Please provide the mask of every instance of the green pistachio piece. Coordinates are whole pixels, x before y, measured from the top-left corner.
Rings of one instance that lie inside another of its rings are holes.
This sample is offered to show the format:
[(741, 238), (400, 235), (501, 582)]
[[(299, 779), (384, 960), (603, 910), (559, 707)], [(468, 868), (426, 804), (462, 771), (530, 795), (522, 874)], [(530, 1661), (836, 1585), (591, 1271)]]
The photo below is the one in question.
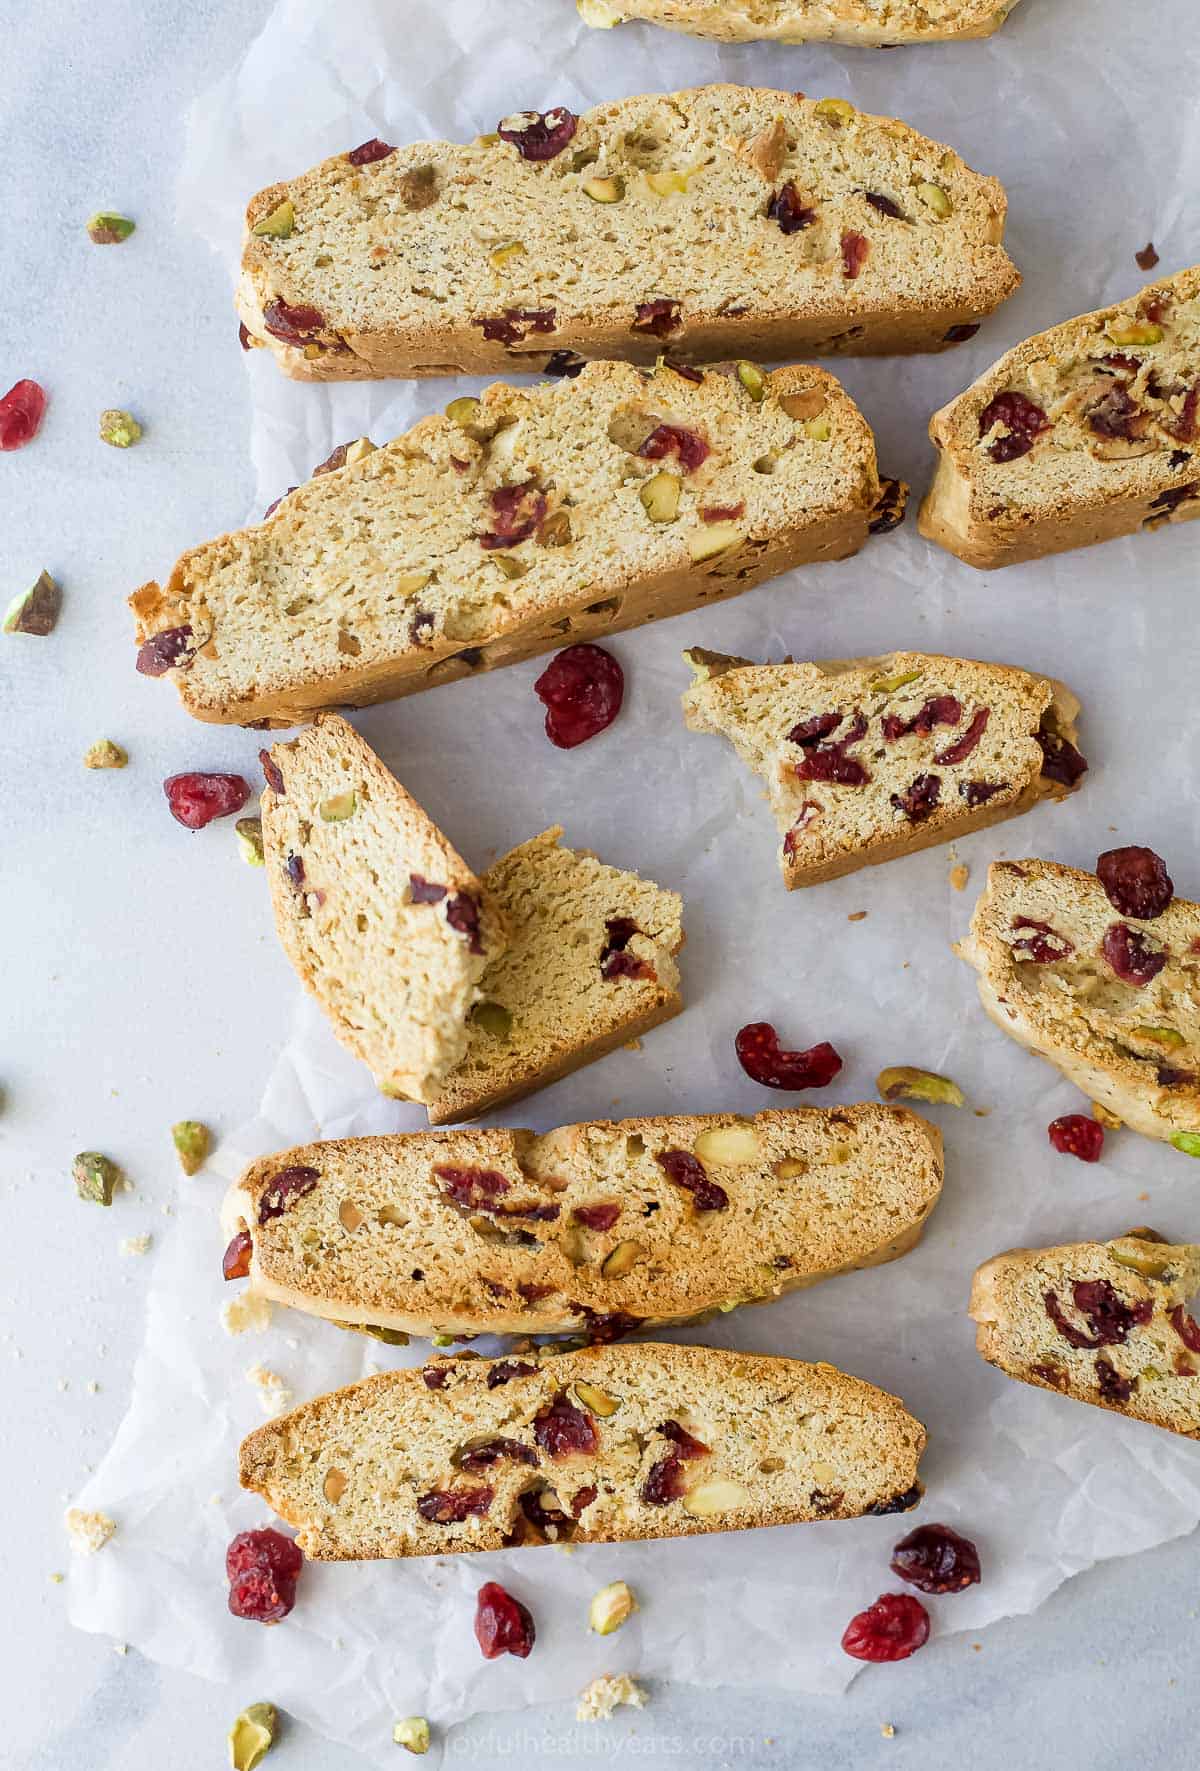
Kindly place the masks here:
[(465, 430), (477, 423), (482, 411), (481, 401), (471, 396), (463, 396), (451, 401), (445, 409), (445, 415), (455, 425)]
[(881, 676), (871, 679), (868, 686), (871, 692), (891, 693), (917, 680), (922, 676), (923, 672), (919, 669), (890, 676)]
[(100, 415), (99, 428), (100, 439), (111, 446), (122, 449), (131, 447), (139, 441), (143, 433), (141, 425), (129, 412), (119, 409), (107, 409)]
[(91, 216), (86, 225), (87, 232), (92, 243), (102, 245), (121, 243), (130, 237), (135, 230), (136, 224), (133, 220), (117, 212), (100, 211)]
[(965, 1098), (961, 1090), (953, 1081), (936, 1073), (902, 1066), (888, 1068), (880, 1072), (876, 1080), (877, 1090), (882, 1098), (889, 1101), (899, 1098), (913, 1099), (936, 1104), (944, 1104), (960, 1107), (965, 1104)]
[(952, 213), (952, 202), (947, 192), (940, 186), (930, 183), (922, 183), (917, 186), (917, 195), (938, 217), (944, 219)]
[[(1151, 1252), (1144, 1248), (1121, 1246), (1110, 1244), (1111, 1258), (1119, 1265), (1135, 1272), (1147, 1279), (1162, 1280), (1171, 1269), (1171, 1259), (1160, 1252)], [(1126, 1244), (1133, 1239), (1127, 1237)]]
[(430, 1743), (430, 1727), (427, 1718), (416, 1716), (409, 1716), (396, 1722), (393, 1729), (393, 1739), (395, 1744), (405, 1747), (411, 1753), (422, 1755), (428, 1751)]
[(1172, 1135), (1170, 1142), (1176, 1149), (1191, 1157), (1200, 1157), (1200, 1133), (1183, 1131)]
[(385, 1344), (395, 1346), (408, 1346), (410, 1338), (406, 1332), (375, 1325), (336, 1322), (335, 1325), (346, 1331), (360, 1334), (376, 1339)]
[(338, 822), (345, 821), (353, 815), (357, 807), (357, 799), (353, 790), (329, 797), (321, 802), (318, 809), (321, 820), (325, 822)]
[(278, 1718), (275, 1705), (260, 1702), (252, 1705), (239, 1714), (228, 1736), (230, 1762), (235, 1771), (254, 1771), (273, 1746), (277, 1730)]
[(87, 769), (97, 770), (123, 769), (127, 764), (129, 759), (126, 751), (111, 740), (103, 739), (91, 745), (84, 755), (84, 764)]
[(625, 1581), (616, 1581), (600, 1589), (594, 1596), (589, 1607), (589, 1629), (602, 1636), (615, 1632), (638, 1608), (637, 1599)]
[(1133, 1032), (1142, 1038), (1168, 1049), (1174, 1050), (1183, 1047), (1186, 1043), (1185, 1037), (1175, 1029), (1164, 1025), (1138, 1025), (1133, 1028)]
[(236, 820), (235, 833), (243, 860), (250, 866), (263, 866), (265, 862), (262, 823), (260, 817), (247, 817)]
[(196, 1174), (207, 1159), (211, 1146), (211, 1133), (203, 1123), (195, 1121), (181, 1121), (172, 1126), (172, 1138), (183, 1172), (190, 1176)]
[(8, 605), (3, 622), (3, 632), (8, 633), (22, 633), (44, 637), (52, 632), (57, 622), (61, 607), (61, 589), (49, 573), (43, 571), (32, 587), (16, 596)]
[(582, 189), (591, 200), (600, 204), (613, 204), (621, 201), (625, 194), (625, 180), (618, 175), (590, 179), (583, 184)]
[(295, 223), (295, 210), (291, 199), (284, 199), (267, 215), (250, 229), (254, 235), (260, 237), (285, 239), (292, 233)]
[(112, 1205), (115, 1191), (124, 1177), (121, 1168), (100, 1152), (88, 1151), (79, 1154), (73, 1159), (72, 1170), (78, 1194), (81, 1199), (108, 1207)]
[(445, 1348), (455, 1345), (455, 1336), (448, 1334), (447, 1333), (435, 1334), (432, 1338), (432, 1344), (436, 1347)]
[(739, 656), (724, 654), (701, 647), (692, 647), (684, 651), (683, 657), (693, 674), (695, 681), (703, 682), (737, 669), (748, 667), (752, 664), (751, 660)]
[(766, 388), (766, 378), (760, 367), (749, 361), (744, 360), (737, 363), (737, 374), (739, 382), (755, 403), (761, 403), (765, 396)]
[(658, 472), (646, 482), (640, 490), (639, 499), (650, 520), (656, 523), (670, 523), (675, 522), (678, 512), (682, 483), (677, 476), (664, 472)]

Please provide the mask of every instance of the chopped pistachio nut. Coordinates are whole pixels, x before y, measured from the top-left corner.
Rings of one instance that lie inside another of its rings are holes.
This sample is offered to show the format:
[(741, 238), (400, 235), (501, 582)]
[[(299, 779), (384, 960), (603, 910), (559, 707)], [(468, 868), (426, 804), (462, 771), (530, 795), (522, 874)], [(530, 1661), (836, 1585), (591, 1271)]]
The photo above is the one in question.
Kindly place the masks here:
[(819, 388), (811, 388), (798, 393), (781, 396), (778, 403), (783, 412), (797, 422), (810, 420), (824, 413), (827, 405), (826, 394)]
[(592, 200), (601, 204), (611, 204), (621, 201), (625, 194), (625, 180), (618, 175), (589, 179), (582, 187), (586, 195)]
[(1170, 1142), (1177, 1150), (1192, 1157), (1200, 1157), (1200, 1133), (1194, 1132), (1180, 1131), (1171, 1137)]
[(670, 195), (687, 193), (689, 174), (681, 171), (646, 172), (645, 183), (654, 194), (665, 197)]
[(737, 369), (738, 380), (755, 403), (761, 403), (765, 396), (766, 388), (766, 378), (762, 370), (754, 363), (744, 360), (738, 362)]
[(664, 472), (657, 472), (641, 488), (639, 499), (650, 520), (656, 523), (672, 523), (677, 519), (682, 483), (677, 476)]
[(273, 210), (254, 225), (251, 231), (255, 236), (284, 239), (290, 237), (295, 224), (295, 213), (294, 206), (290, 199), (284, 199)]
[(694, 563), (700, 563), (740, 545), (746, 538), (745, 531), (732, 522), (715, 522), (690, 535), (688, 539), (688, 554)]
[(603, 1636), (615, 1632), (639, 1607), (634, 1594), (625, 1581), (616, 1581), (600, 1589), (594, 1596), (589, 1607), (589, 1630)]
[(203, 1123), (195, 1121), (181, 1121), (172, 1126), (172, 1140), (184, 1173), (189, 1176), (196, 1174), (207, 1159), (211, 1146), (211, 1133)]
[(612, 1279), (624, 1276), (646, 1256), (646, 1249), (636, 1241), (628, 1240), (619, 1243), (604, 1259), (600, 1268), (601, 1276), (606, 1279)]
[(1109, 340), (1117, 345), (1148, 345), (1160, 343), (1163, 337), (1162, 327), (1153, 322), (1136, 320), (1125, 324), (1109, 322), (1106, 329)]
[(868, 685), (869, 691), (889, 694), (919, 679), (923, 673), (919, 668), (914, 670), (889, 676), (881, 676), (871, 679)]
[(489, 262), (493, 269), (502, 270), (513, 260), (526, 255), (526, 248), (523, 242), (513, 241), (495, 249), (489, 254)]
[(855, 114), (855, 107), (846, 100), (837, 98), (827, 98), (818, 102), (815, 107), (815, 114), (832, 123), (839, 125), (849, 122)]
[(107, 409), (100, 415), (99, 428), (100, 439), (110, 446), (123, 449), (131, 447), (139, 441), (142, 435), (142, 427), (130, 413), (121, 409)]
[(574, 1386), (576, 1395), (583, 1406), (602, 1418), (609, 1418), (621, 1407), (620, 1401), (599, 1387), (580, 1380)]
[(235, 832), (242, 858), (249, 866), (263, 866), (265, 862), (262, 822), (258, 816), (238, 819), (235, 826)]
[(917, 194), (921, 201), (940, 218), (945, 218), (952, 213), (951, 199), (942, 187), (928, 182), (917, 185)]
[(445, 408), (445, 416), (455, 425), (465, 430), (478, 421), (482, 411), (481, 401), (472, 396), (462, 396), (451, 401)]
[(1122, 1247), (1114, 1242), (1110, 1247), (1111, 1256), (1118, 1265), (1137, 1272), (1142, 1277), (1154, 1280), (1163, 1280), (1172, 1267), (1169, 1254), (1165, 1255), (1158, 1248), (1130, 1247), (1128, 1243), (1138, 1241), (1133, 1237), (1125, 1237)]
[(32, 586), (12, 599), (5, 612), (3, 627), (4, 633), (23, 633), (43, 637), (52, 632), (57, 623), (61, 607), (61, 589), (48, 572), (43, 571)]
[(126, 766), (129, 760), (127, 752), (120, 746), (108, 739), (103, 739), (91, 745), (84, 755), (84, 766), (91, 770), (119, 770)]
[(1145, 1040), (1171, 1050), (1182, 1048), (1186, 1043), (1184, 1036), (1172, 1027), (1163, 1025), (1136, 1025), (1132, 1031)]
[(806, 421), (803, 426), (804, 434), (808, 439), (821, 442), (828, 441), (831, 436), (831, 424), (828, 416), (819, 416)]
[(328, 798), (319, 803), (318, 811), (322, 822), (338, 822), (345, 821), (353, 815), (357, 808), (356, 794), (351, 790)]
[(254, 1771), (273, 1746), (277, 1732), (278, 1718), (275, 1706), (269, 1703), (260, 1702), (252, 1705), (239, 1714), (228, 1736), (230, 1762), (235, 1771)]
[(441, 1348), (452, 1347), (455, 1343), (455, 1336), (445, 1333), (440, 1333), (432, 1336), (432, 1345)]
[(723, 674), (730, 670), (745, 667), (751, 664), (751, 660), (735, 655), (724, 654), (701, 647), (693, 647), (684, 651), (683, 656), (697, 682), (703, 682)]
[(384, 1344), (396, 1346), (408, 1346), (411, 1337), (406, 1332), (377, 1325), (336, 1322), (335, 1325), (344, 1330), (360, 1334), (377, 1340)]
[(85, 227), (92, 243), (103, 245), (125, 242), (135, 230), (136, 224), (133, 220), (117, 212), (102, 211), (92, 214)]
[(393, 1742), (414, 1754), (423, 1755), (428, 1751), (430, 1744), (430, 1727), (427, 1719), (419, 1716), (409, 1716), (396, 1722), (393, 1729)]
[(114, 1194), (124, 1178), (121, 1168), (100, 1152), (82, 1152), (73, 1159), (72, 1170), (78, 1194), (81, 1199), (108, 1207), (112, 1205)]
[(876, 1080), (877, 1090), (882, 1098), (889, 1101), (899, 1098), (913, 1099), (936, 1104), (944, 1104), (960, 1107), (965, 1104), (965, 1098), (960, 1088), (951, 1080), (938, 1074), (910, 1067), (901, 1066), (888, 1068), (880, 1072)]

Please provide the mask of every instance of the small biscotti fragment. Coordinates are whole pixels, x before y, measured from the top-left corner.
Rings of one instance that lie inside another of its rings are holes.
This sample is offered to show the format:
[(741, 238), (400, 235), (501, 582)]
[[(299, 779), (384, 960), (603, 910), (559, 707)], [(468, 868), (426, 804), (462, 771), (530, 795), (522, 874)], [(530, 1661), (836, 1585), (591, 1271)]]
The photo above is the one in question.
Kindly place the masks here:
[[(846, 1271), (895, 1259), (916, 1244), (942, 1185), (941, 1138), (935, 1128), (904, 1108), (869, 1105), (765, 1111), (749, 1121), (726, 1113), (576, 1124), (543, 1134), (498, 1128), (394, 1135), (312, 1144), (259, 1159), (230, 1190), (222, 1217), (225, 1239), (250, 1235), (249, 1292), (345, 1324), (423, 1335), (530, 1334), (668, 1325), (774, 1297)], [(278, 1175), (297, 1170), (312, 1177), (311, 1187), (291, 1192), (274, 1212)]]
[(142, 674), (172, 676), (189, 713), (212, 722), (293, 725), (332, 705), (361, 705), (402, 695), (729, 597), (800, 564), (847, 557), (863, 545), (880, 491), (871, 431), (834, 378), (812, 366), (705, 373), (665, 362), (647, 373), (623, 363), (591, 364), (575, 379), (521, 389), (494, 384), (477, 399), (463, 397), (382, 448), (359, 450), (283, 498), (265, 522), (196, 547), (181, 558), (164, 587), (150, 583), (133, 595)]
[(764, 780), (782, 840), (781, 865), (787, 889), (819, 883), (941, 843), (1022, 813), (1044, 797), (1061, 797), (1076, 787), (1087, 765), (1074, 746), (1079, 703), (1064, 685), (1014, 667), (908, 652), (855, 660), (754, 665), (697, 648), (685, 654), (696, 679), (682, 697), (686, 723), (692, 730), (722, 734)]
[(679, 974), (674, 957), (684, 944), (680, 896), (636, 875), (602, 863), (593, 855), (560, 846), (561, 828), (554, 827), (501, 857), (482, 878), (484, 897), (496, 906), (508, 930), (508, 948), (490, 962), (479, 983), (480, 1001), (471, 1016), (465, 1056), (427, 1103), (431, 1125), (470, 1119), (486, 1110), (520, 1098), (601, 1057), (680, 1012)]
[(868, 0), (684, 0), (682, 0), (577, 0), (578, 9), (585, 22), (602, 29), (630, 20), (644, 21), (682, 32), (725, 42), (771, 41), (788, 44), (827, 41), (853, 46), (895, 47), (901, 44), (988, 37), (1001, 26), (1017, 0), (931, 0), (919, 6), (908, 0), (882, 8)]
[(921, 532), (973, 566), (989, 569), (1200, 517), (1200, 265), (1144, 288), (1138, 296), (1057, 326), (1016, 346), (931, 419), (929, 432), (939, 452), (936, 476), (919, 514)]
[[(726, 83), (677, 92), (628, 97), (577, 116), (561, 105), (543, 113), (519, 110), (470, 144), (426, 141), (390, 149), (364, 165), (345, 153), (257, 194), (248, 206), (238, 302), (245, 342), (268, 348), (287, 375), (308, 380), (479, 373), (518, 368), (569, 373), (580, 356), (653, 362), (663, 350), (697, 360), (936, 350), (959, 341), (1019, 286), (1020, 277), (1002, 246), (1007, 197), (999, 182), (973, 172), (953, 150), (892, 119), (858, 112), (847, 101)], [(283, 211), (287, 231), (267, 225)]]
[(1050, 1062), (1098, 1104), (1134, 1130), (1186, 1150), (1200, 1136), (1200, 905), (1176, 898), (1154, 916), (1133, 917), (1118, 911), (1096, 875), (1040, 859), (994, 862), (958, 954), (977, 971), (980, 998), (991, 1019), (1019, 1043)]
[(467, 1049), (467, 1018), (487, 966), (505, 947), (505, 918), (473, 872), (352, 727), (337, 714), (323, 715), (297, 739), (263, 753), (267, 785), (261, 800), (266, 870), (279, 937), (301, 980), (320, 1003), (340, 1041), (367, 1064), (385, 1094), (428, 1101)]
[(304, 1554), (321, 1561), (433, 1555), (551, 1542), (612, 1542), (906, 1511), (922, 1497), (917, 1472), (926, 1432), (897, 1399), (828, 1365), (690, 1346), (626, 1343), (521, 1359), (438, 1358), (423, 1367), (387, 1372), (319, 1398), (251, 1434), (241, 1445), (240, 1480), (296, 1528)]
[(1200, 1438), (1200, 1325), (1188, 1314), (1186, 1303), (1200, 1288), (1200, 1245), (1172, 1245), (1151, 1230), (1141, 1227), (1109, 1242), (1011, 1250), (983, 1264), (974, 1275), (969, 1312), (978, 1325), (976, 1340), (980, 1355), (1009, 1375), (1192, 1438)]

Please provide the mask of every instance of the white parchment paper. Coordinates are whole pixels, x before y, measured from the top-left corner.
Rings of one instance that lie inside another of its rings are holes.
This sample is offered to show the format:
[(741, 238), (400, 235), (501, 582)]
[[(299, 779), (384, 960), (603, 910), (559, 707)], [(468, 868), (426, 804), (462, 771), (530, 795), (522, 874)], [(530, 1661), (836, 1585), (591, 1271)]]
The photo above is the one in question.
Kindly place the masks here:
[[(1199, 1171), (1168, 1148), (1116, 1133), (1097, 1168), (1052, 1153), (1045, 1124), (1084, 1105), (1069, 1086), (994, 1030), (979, 1010), (970, 973), (950, 955), (990, 858), (1029, 851), (1085, 865), (1115, 841), (1147, 842), (1166, 855), (1180, 892), (1200, 897), (1195, 753), (1197, 531), (1181, 528), (986, 576), (921, 542), (911, 524), (845, 563), (794, 573), (733, 603), (614, 640), (628, 677), (626, 709), (610, 733), (569, 754), (547, 745), (527, 664), (359, 716), (368, 739), (476, 865), (557, 820), (571, 841), (679, 889), (686, 900), (685, 1015), (501, 1117), (540, 1128), (584, 1117), (773, 1105), (736, 1067), (732, 1035), (746, 1020), (771, 1019), (789, 1044), (834, 1040), (847, 1062), (827, 1100), (866, 1099), (883, 1064), (919, 1063), (955, 1077), (971, 1106), (943, 1114), (948, 1185), (922, 1246), (901, 1262), (725, 1319), (702, 1332), (708, 1342), (830, 1360), (898, 1392), (931, 1429), (922, 1518), (952, 1522), (980, 1542), (985, 1581), (964, 1595), (930, 1601), (937, 1635), (1031, 1610), (1078, 1569), (1189, 1532), (1200, 1518), (1200, 1450), (1164, 1434), (1008, 1382), (978, 1360), (964, 1309), (972, 1267), (1005, 1246), (1111, 1235), (1144, 1221), (1179, 1239), (1200, 1237)], [(258, 1121), (220, 1152), (216, 1173), (186, 1184), (156, 1265), (130, 1415), (82, 1499), (119, 1519), (118, 1538), (72, 1572), (71, 1616), (164, 1661), (263, 1692), (325, 1733), (391, 1765), (390, 1718), (418, 1710), (445, 1724), (470, 1712), (571, 1696), (600, 1671), (812, 1691), (839, 1690), (857, 1669), (837, 1648), (849, 1615), (894, 1585), (886, 1559), (903, 1526), (886, 1519), (669, 1543), (305, 1570), (298, 1607), (282, 1628), (261, 1631), (226, 1615), (223, 1552), (233, 1531), (267, 1521), (236, 1485), (236, 1443), (262, 1417), (245, 1369), (261, 1361), (303, 1397), (408, 1357), (281, 1311), (266, 1332), (230, 1339), (220, 1328), (218, 1192), (244, 1159), (314, 1136), (419, 1127), (423, 1114), (385, 1102), (299, 996), (292, 1028), (263, 1029), (281, 1047)], [(728, 78), (843, 96), (950, 142), (1010, 190), (1009, 244), (1027, 282), (972, 343), (943, 357), (834, 364), (876, 428), (884, 470), (928, 483), (927, 414), (1022, 335), (1137, 288), (1134, 252), (1153, 237), (1166, 273), (1199, 258), (1200, 115), (1193, 104), (1200, 64), (1191, 0), (1162, 0), (1133, 32), (1122, 0), (1025, 0), (995, 40), (926, 50), (726, 49), (638, 26), (589, 33), (564, 0), (281, 0), (257, 41), (192, 115), (181, 208), (234, 269), (247, 194), (365, 138), (469, 137), (508, 113)], [(757, 656), (842, 656), (910, 645), (1020, 663), (1061, 676), (1081, 694), (1090, 777), (1075, 799), (945, 849), (789, 897), (777, 879), (774, 828), (756, 785), (719, 740), (686, 735), (677, 710), (687, 643)], [(387, 439), (473, 382), (300, 387), (282, 380), (264, 354), (251, 356), (259, 509), (353, 435)], [(470, 1632), (474, 1590), (488, 1577), (507, 1583), (535, 1611), (540, 1638), (530, 1661), (481, 1662)], [(643, 1610), (615, 1637), (586, 1634), (587, 1598), (618, 1576), (635, 1585)], [(948, 883), (953, 858), (971, 866), (965, 895)]]

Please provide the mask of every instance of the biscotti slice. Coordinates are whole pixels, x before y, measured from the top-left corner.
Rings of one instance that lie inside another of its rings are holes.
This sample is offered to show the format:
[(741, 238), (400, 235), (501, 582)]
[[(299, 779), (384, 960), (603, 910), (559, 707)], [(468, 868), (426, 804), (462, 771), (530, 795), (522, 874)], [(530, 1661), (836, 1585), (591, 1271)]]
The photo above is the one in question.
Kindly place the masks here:
[(463, 398), (379, 450), (359, 443), (344, 461), (287, 496), (267, 521), (193, 549), (178, 562), (164, 589), (149, 583), (134, 595), (142, 672), (173, 677), (187, 711), (208, 721), (293, 725), (323, 708), (384, 700), (730, 597), (797, 565), (852, 555), (863, 543), (880, 490), (871, 431), (835, 379), (814, 366), (788, 367), (767, 375), (748, 363), (739, 374), (592, 364), (576, 379), (521, 389), (495, 384), (478, 399)]
[(684, 942), (680, 896), (636, 875), (605, 864), (589, 853), (560, 847), (561, 827), (554, 827), (503, 856), (483, 876), (484, 896), (497, 907), (508, 929), (508, 947), (488, 967), (480, 982), (481, 1001), (471, 1016), (466, 1054), (427, 1105), (431, 1125), (463, 1120), (524, 1096), (601, 1057), (680, 1012), (679, 975), (674, 959)]
[(480, 1551), (546, 1541), (615, 1542), (906, 1511), (922, 1497), (917, 1472), (926, 1432), (896, 1398), (828, 1365), (698, 1347), (629, 1343), (593, 1347), (551, 1357), (435, 1359), (423, 1368), (387, 1372), (319, 1398), (253, 1432), (240, 1447), (240, 1478), (294, 1528), (306, 1555), (329, 1561)]
[(1139, 1228), (1109, 1242), (1009, 1251), (983, 1264), (974, 1275), (970, 1303), (979, 1354), (1009, 1375), (1192, 1438), (1200, 1438), (1200, 1330), (1185, 1304), (1200, 1288), (1200, 1245), (1171, 1245), (1151, 1230)]
[(937, 350), (1011, 295), (1021, 279), (1001, 245), (1007, 199), (998, 181), (975, 174), (955, 152), (892, 119), (859, 113), (844, 99), (814, 101), (792, 92), (718, 84), (679, 92), (628, 97), (576, 116), (565, 108), (513, 114), (473, 143), (372, 144), (368, 163), (346, 152), (256, 195), (248, 206), (238, 306), (246, 343), (268, 347), (285, 374), (308, 380), (479, 373), (515, 367), (560, 370), (577, 355), (653, 362), (664, 349), (698, 360)]
[(988, 37), (1002, 24), (1017, 0), (928, 0), (928, 4), (880, 4), (880, 0), (577, 0), (578, 9), (585, 22), (602, 29), (633, 19), (724, 42), (772, 41), (790, 44), (825, 41), (854, 46), (894, 47), (900, 44)]
[[(384, 1136), (306, 1145), (259, 1159), (230, 1190), (222, 1215), (224, 1235), (236, 1239), (251, 1292), (340, 1323), (419, 1335), (533, 1334), (673, 1325), (744, 1302), (766, 1300), (843, 1272), (895, 1259), (914, 1246), (940, 1192), (943, 1175), (940, 1134), (905, 1108), (871, 1105), (765, 1111), (749, 1121), (727, 1113), (574, 1124), (543, 1134), (499, 1128)], [(301, 1179), (281, 1192), (284, 1173)]]
[(267, 785), (262, 797), (263, 840), (267, 875), (279, 938), (300, 979), (318, 1000), (342, 1043), (366, 1063), (386, 1094), (429, 1100), (468, 1047), (468, 1013), (478, 999), (485, 969), (505, 948), (505, 918), (480, 881), (360, 736), (339, 715), (323, 715), (296, 740), (263, 753)]
[(727, 736), (741, 758), (765, 780), (782, 841), (781, 865), (787, 889), (815, 884), (939, 844), (1021, 813), (1046, 796), (1060, 797), (1075, 788), (1087, 765), (1074, 746), (1079, 702), (1063, 684), (1008, 666), (908, 652), (857, 660), (756, 665), (696, 648), (684, 655), (697, 678), (682, 697), (686, 723), (693, 730)]
[(1067, 322), (1019, 344), (932, 418), (929, 432), (939, 452), (936, 476), (920, 511), (919, 530), (972, 566), (988, 569), (1200, 517), (1200, 265), (1144, 288), (1135, 298)]
[(1131, 917), (1117, 910), (1096, 875), (1042, 860), (994, 862), (958, 954), (976, 969), (981, 1002), (992, 1020), (1018, 1042), (1045, 1059), (1126, 1124), (1151, 1138), (1200, 1147), (1200, 905), (1176, 898), (1156, 917)]

